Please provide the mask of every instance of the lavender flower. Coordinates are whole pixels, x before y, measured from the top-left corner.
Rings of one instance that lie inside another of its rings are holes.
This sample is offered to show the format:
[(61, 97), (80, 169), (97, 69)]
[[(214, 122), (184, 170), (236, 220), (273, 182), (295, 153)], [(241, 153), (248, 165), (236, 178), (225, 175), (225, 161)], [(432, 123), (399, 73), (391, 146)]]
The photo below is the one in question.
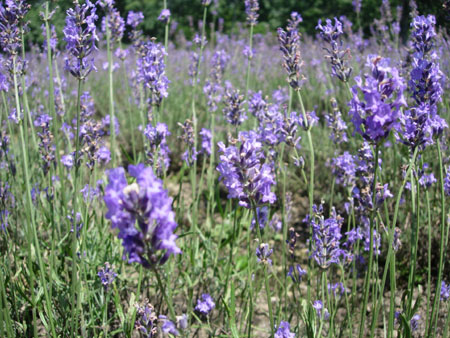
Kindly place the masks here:
[(61, 158), (61, 163), (69, 170), (71, 169), (74, 163), (74, 159), (73, 154), (66, 154), (68, 155), (63, 155)]
[(287, 72), (288, 76), (287, 81), (291, 87), (295, 90), (300, 90), (306, 78), (300, 73), (303, 63), (300, 51), (300, 37), (298, 32), (294, 29), (288, 29), (285, 32), (282, 28), (278, 28), (277, 32), (280, 49), (283, 55), (283, 66)]
[(52, 119), (48, 114), (42, 114), (37, 117), (34, 122), (34, 126), (42, 129), (37, 133), (40, 140), (39, 146), (39, 150), (43, 164), (43, 170), (44, 174), (46, 176), (52, 165), (55, 165), (55, 146), (53, 143), (53, 135), (50, 130), (50, 122)]
[(151, 168), (140, 164), (128, 166), (129, 175), (135, 178), (137, 182), (127, 185), (124, 169), (120, 167), (110, 170), (108, 174), (109, 182), (105, 190), (104, 200), (108, 210), (106, 218), (111, 220), (112, 227), (120, 229), (118, 236), (121, 240), (127, 254), (129, 263), (137, 262), (147, 268), (153, 267), (157, 264), (164, 264), (172, 254), (182, 253), (175, 243), (177, 237), (173, 232), (177, 226), (172, 208), (172, 200), (167, 196), (167, 191), (163, 189), (162, 181), (155, 176)]
[(177, 124), (182, 128), (182, 132), (179, 138), (186, 144), (187, 148), (183, 154), (182, 153), (182, 158), (185, 162), (187, 166), (191, 166), (197, 159), (198, 153), (195, 146), (195, 138), (193, 124), (188, 118), (183, 124), (179, 123)]
[(257, 259), (258, 262), (263, 264), (272, 265), (272, 261), (270, 258), (274, 250), (269, 248), (269, 244), (265, 243), (261, 243), (256, 249), (256, 253)]
[(151, 124), (147, 125), (143, 133), (147, 141), (145, 145), (146, 149), (147, 160), (149, 164), (153, 167), (158, 175), (162, 175), (163, 173), (167, 171), (170, 165), (170, 150), (167, 143), (167, 138), (171, 134), (168, 129), (167, 125), (163, 123), (157, 123), (154, 128)]
[(333, 110), (333, 114), (325, 114), (325, 118), (327, 125), (331, 130), (330, 139), (336, 144), (340, 144), (348, 141), (347, 134), (346, 135), (347, 126), (345, 122), (342, 118), (342, 116), (335, 98), (331, 98), (331, 103)]
[(261, 207), (257, 207), (256, 210), (256, 214), (257, 218), (256, 220), (254, 216), (252, 219), (250, 229), (253, 230), (257, 223), (259, 225), (260, 229), (264, 229), (267, 223), (269, 214), (269, 209), (266, 205)]
[(420, 321), (421, 318), (419, 314), (415, 314), (411, 319), (410, 322), (411, 331), (413, 332), (417, 331), (419, 327)]
[(415, 50), (413, 57), (412, 64), (413, 68), (410, 73), (409, 90), (411, 92), (415, 105), (401, 115), (400, 120), (401, 123), (398, 129), (397, 137), (400, 141), (414, 149), (419, 145), (422, 149), (427, 146), (433, 144), (433, 137), (442, 133), (443, 129), (447, 128), (447, 122), (437, 114), (437, 103), (441, 101), (443, 92), (441, 83), (445, 75), (440, 71), (436, 53), (432, 51), (436, 33), (434, 28), (435, 22), (435, 18), (431, 15), (427, 17), (421, 16), (414, 18), (411, 27), (413, 28), (412, 35), (412, 43)]
[(142, 12), (138, 12), (130, 11), (128, 12), (127, 21), (127, 25), (131, 26), (134, 29), (136, 29), (139, 24), (144, 20), (144, 16)]
[(21, 46), (22, 46), (21, 33), (25, 29), (27, 24), (24, 20), (25, 16), (31, 7), (31, 5), (27, 4), (25, 0), (10, 0), (5, 3), (6, 6), (0, 3), (0, 49), (10, 55), (17, 55)]
[(211, 155), (212, 145), (212, 135), (211, 131), (205, 128), (202, 128), (199, 134), (202, 138), (201, 143), (201, 152), (204, 154), (209, 155), (207, 156)]
[(245, 100), (244, 99), (244, 95), (241, 95), (239, 89), (235, 90), (227, 90), (225, 96), (224, 102), (225, 106), (223, 109), (227, 122), (233, 125), (241, 125), (247, 118), (246, 113), (244, 107)]
[(229, 191), (228, 198), (238, 198), (240, 205), (247, 208), (251, 208), (252, 203), (259, 205), (263, 203), (274, 203), (276, 199), (275, 193), (271, 192), (271, 187), (276, 184), (273, 174), (273, 169), (268, 163), (263, 163), (264, 157), (262, 150), (262, 144), (257, 139), (255, 132), (241, 132), (239, 135), (240, 145), (226, 147), (221, 141), (218, 145), (219, 150), (222, 154), (220, 157), (220, 162), (217, 168), (220, 174), (220, 180), (222, 180)]
[(163, 321), (163, 324), (161, 325), (161, 329), (164, 334), (170, 334), (176, 336), (180, 335), (179, 334), (179, 332), (176, 328), (175, 324), (166, 317), (166, 316), (161, 315), (160, 314), (159, 319)]
[(247, 23), (252, 26), (256, 25), (259, 15), (258, 13), (259, 9), (259, 5), (258, 0), (245, 0), (245, 11), (247, 15)]
[(288, 21), (287, 30), (298, 30), (298, 26), (302, 21), (303, 23), (303, 19), (299, 13), (294, 11), (295, 12), (291, 12), (290, 17), (287, 21)]
[[(386, 138), (392, 128), (395, 126), (401, 107), (406, 105), (403, 93), (405, 85), (396, 68), (390, 66), (390, 60), (373, 55), (369, 55), (367, 59), (367, 66), (371, 66), (371, 74), (366, 74), (364, 78), (359, 77), (355, 77), (356, 84), (352, 89), (352, 93), (353, 97), (349, 103), (350, 109), (349, 114), (355, 127), (356, 132), (360, 133), (365, 139), (376, 144)], [(358, 95), (358, 90), (362, 92), (364, 96), (362, 101)]]
[(90, 56), (95, 49), (96, 49), (95, 42), (98, 38), (96, 34), (96, 30), (95, 21), (97, 20), (96, 9), (95, 5), (88, 0), (80, 6), (80, 4), (75, 0), (75, 8), (67, 10), (66, 24), (63, 30), (64, 38), (67, 43), (66, 49), (70, 55), (65, 59), (66, 67), (74, 77), (83, 81), (91, 71), (95, 69), (94, 62), (94, 58)]
[(328, 319), (330, 315), (328, 311), (324, 306), (321, 300), (317, 300), (313, 302), (313, 307), (316, 311), (316, 314), (319, 319), (323, 319), (328, 320)]
[(109, 288), (109, 287), (113, 282), (117, 276), (117, 274), (114, 270), (114, 266), (112, 266), (107, 262), (106, 262), (104, 267), (101, 267), (99, 270), (98, 275), (105, 290), (106, 292)]
[(313, 208), (314, 215), (309, 217), (310, 221), (309, 221), (312, 228), (312, 233), (313, 241), (311, 258), (314, 258), (319, 267), (323, 269), (329, 268), (331, 264), (339, 264), (342, 251), (340, 248), (341, 228), (343, 222), (343, 218), (336, 214), (333, 208), (333, 216), (325, 220), (322, 214), (322, 205), (318, 209), (315, 205)]
[(137, 61), (138, 77), (138, 82), (142, 83), (145, 89), (150, 90), (150, 95), (148, 101), (150, 108), (153, 106), (160, 106), (162, 99), (168, 97), (168, 89), (169, 81), (165, 72), (165, 67), (164, 56), (167, 55), (164, 46), (153, 41), (149, 41), (142, 46), (142, 56), (139, 57)]
[(228, 54), (223, 50), (219, 50), (214, 53), (211, 60), (211, 66), (210, 79), (206, 79), (203, 91), (207, 97), (208, 101), (208, 106), (211, 112), (215, 112), (217, 109), (217, 104), (221, 101), (223, 93), (222, 78), (229, 60), (230, 58)]
[(275, 334), (274, 335), (275, 338), (295, 338), (295, 333), (291, 332), (290, 330), (290, 326), (289, 322), (281, 321), (280, 324), (276, 330)]
[(213, 299), (212, 298), (209, 294), (202, 294), (201, 299), (198, 299), (197, 303), (194, 309), (197, 312), (204, 316), (205, 316), (209, 315), (211, 311), (215, 308), (215, 304)]
[(291, 278), (294, 283), (300, 283), (303, 277), (303, 276), (307, 275), (307, 271), (301, 268), (300, 264), (297, 264), (295, 267), (291, 266), (290, 267), (288, 272), (287, 275), (288, 276)]
[(351, 155), (347, 152), (344, 152), (344, 154), (335, 158), (331, 160), (332, 173), (335, 178), (336, 184), (341, 185), (345, 187), (346, 186), (352, 187), (356, 179), (356, 173), (357, 165), (355, 162), (355, 157)]
[(138, 330), (144, 335), (150, 338), (155, 337), (158, 331), (157, 324), (158, 326), (158, 318), (156, 314), (153, 306), (147, 300), (141, 305), (137, 305), (137, 314), (136, 318), (135, 327)]
[(165, 24), (167, 24), (168, 23), (170, 19), (171, 13), (169, 9), (163, 9), (158, 17), (158, 20)]
[(441, 284), (441, 288), (440, 297), (441, 301), (447, 301), (450, 297), (450, 284), (446, 284), (445, 281), (442, 281)]
[(111, 42), (116, 43), (122, 40), (123, 35), (125, 28), (125, 24), (124, 20), (120, 15), (120, 14), (114, 6), (114, 0), (99, 0), (97, 3), (104, 9), (106, 14), (103, 18), (102, 23), (102, 33), (109, 34), (111, 38)]
[(446, 196), (450, 196), (450, 167), (448, 167), (446, 173), (444, 180), (444, 191)]

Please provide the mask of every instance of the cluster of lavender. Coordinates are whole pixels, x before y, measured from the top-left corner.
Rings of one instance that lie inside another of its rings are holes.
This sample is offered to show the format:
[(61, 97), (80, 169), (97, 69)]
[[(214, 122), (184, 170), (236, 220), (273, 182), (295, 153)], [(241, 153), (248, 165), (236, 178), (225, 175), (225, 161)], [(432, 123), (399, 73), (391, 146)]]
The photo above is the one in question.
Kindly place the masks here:
[(96, 21), (98, 17), (96, 14), (96, 6), (88, 0), (84, 4), (80, 5), (77, 0), (74, 1), (75, 7), (67, 10), (66, 24), (63, 30), (64, 35), (64, 39), (67, 43), (66, 48), (68, 55), (65, 60), (66, 64), (66, 69), (75, 77), (80, 80), (84, 80), (91, 71), (96, 69), (94, 63), (94, 59), (91, 55), (96, 48), (95, 43), (98, 39), (96, 32)]
[(300, 35), (295, 26), (291, 26), (289, 25), (286, 31), (279, 27), (277, 32), (280, 49), (283, 55), (283, 66), (287, 72), (288, 76), (287, 81), (291, 87), (295, 90), (300, 90), (304, 83), (306, 79), (302, 73), (301, 75), (301, 67), (303, 66), (303, 62), (300, 51)]
[(182, 132), (179, 138), (186, 144), (186, 151), (182, 155), (182, 159), (188, 167), (192, 165), (197, 159), (198, 152), (195, 145), (195, 139), (193, 123), (189, 119), (182, 123), (178, 123), (182, 130)]
[(312, 229), (312, 250), (310, 258), (313, 258), (321, 269), (328, 269), (333, 264), (340, 264), (343, 251), (340, 247), (340, 241), (342, 237), (341, 233), (341, 229), (344, 219), (337, 214), (333, 208), (332, 213), (332, 217), (325, 219), (323, 215), (323, 205), (321, 204), (318, 208), (315, 204), (313, 207), (313, 215), (308, 215), (306, 219)]
[(434, 16), (428, 16), (419, 16), (414, 18), (411, 24), (412, 29), (412, 46), (414, 50), (412, 61), (412, 69), (410, 73), (409, 89), (415, 103), (400, 116), (400, 124), (397, 135), (401, 142), (409, 146), (413, 150), (417, 147), (423, 148), (433, 143), (433, 137), (441, 134), (443, 129), (447, 128), (447, 122), (437, 114), (437, 104), (440, 102), (443, 91), (441, 84), (443, 80), (443, 75), (439, 68), (436, 52), (433, 50), (435, 34), (435, 20)]
[(346, 122), (342, 119), (342, 115), (339, 109), (336, 99), (332, 97), (331, 104), (333, 112), (324, 116), (328, 127), (331, 129), (330, 138), (335, 144), (339, 144), (344, 143), (348, 141), (347, 132), (346, 133), (347, 127)]
[(228, 54), (224, 50), (220, 50), (215, 52), (211, 60), (211, 64), (210, 79), (207, 79), (203, 88), (203, 91), (207, 98), (208, 102), (208, 107), (211, 113), (217, 111), (217, 105), (221, 102), (224, 90), (222, 82), (223, 82), (223, 75), (225, 71), (227, 65), (230, 58)]
[[(109, 135), (110, 129), (110, 119), (109, 115), (105, 116), (100, 122), (92, 118), (95, 112), (94, 102), (88, 91), (84, 92), (80, 98), (80, 124), (79, 137), (80, 151), (78, 155), (78, 160), (80, 164), (83, 158), (87, 167), (92, 171), (97, 163), (99, 165), (110, 163), (111, 158), (110, 150), (104, 145), (103, 137)], [(61, 157), (61, 162), (69, 169), (74, 165), (75, 152)], [(118, 136), (120, 127), (117, 118), (115, 122), (116, 134)], [(71, 129), (70, 125), (66, 125), (65, 128)], [(73, 138), (73, 134), (69, 134), (69, 138)], [(73, 124), (77, 124), (75, 120)]]
[(6, 7), (2, 4), (0, 4), (0, 48), (9, 55), (17, 56), (18, 52), (22, 45), (22, 39), (21, 37), (22, 31), (26, 30), (27, 24), (24, 19), (31, 6), (30, 4), (27, 4), (25, 0), (17, 0), (13, 1), (6, 1)]
[(215, 303), (212, 297), (208, 294), (202, 294), (201, 298), (198, 299), (195, 307), (195, 311), (201, 315), (206, 317), (207, 316), (208, 316), (215, 307)]
[(223, 112), (228, 123), (234, 126), (238, 126), (242, 124), (247, 118), (246, 112), (244, 106), (245, 102), (244, 95), (240, 94), (239, 89), (227, 89), (224, 99), (224, 105)]
[(177, 316), (175, 324), (164, 315), (157, 315), (155, 309), (152, 304), (151, 305), (147, 299), (141, 304), (136, 305), (137, 310), (137, 314), (135, 324), (135, 329), (139, 331), (143, 336), (151, 338), (160, 336), (160, 334), (167, 335), (180, 336), (180, 331), (186, 330), (188, 324), (186, 315)]
[(117, 274), (114, 270), (114, 266), (111, 266), (110, 263), (106, 262), (104, 266), (99, 269), (98, 273), (98, 277), (99, 277), (105, 291), (107, 291), (108, 290), (110, 286), (114, 281), (117, 276)]
[(100, 0), (96, 3), (105, 10), (105, 15), (102, 20), (101, 29), (104, 34), (109, 34), (111, 38), (111, 43), (117, 43), (121, 41), (125, 30), (125, 24), (124, 20), (120, 15), (119, 11), (114, 7), (115, 1), (113, 0)]
[(53, 135), (50, 130), (50, 123), (52, 119), (48, 114), (42, 114), (37, 117), (34, 121), (34, 126), (42, 129), (38, 132), (38, 136), (40, 140), (39, 146), (39, 150), (43, 164), (43, 168), (44, 175), (47, 175), (51, 167), (55, 165), (55, 146), (53, 142)]
[(259, 15), (258, 13), (259, 9), (259, 4), (258, 0), (245, 0), (245, 11), (247, 15), (247, 22), (248, 24), (253, 26), (257, 24), (257, 22)]
[(348, 82), (352, 71), (352, 68), (347, 65), (348, 63), (346, 58), (349, 53), (349, 49), (343, 50), (339, 49), (342, 47), (342, 42), (339, 38), (343, 33), (342, 27), (342, 23), (336, 18), (334, 17), (335, 23), (333, 26), (331, 19), (326, 19), (326, 24), (324, 27), (320, 19), (316, 28), (320, 31), (320, 35), (323, 40), (330, 45), (330, 48), (324, 48), (330, 54), (324, 56), (330, 60), (330, 62), (332, 71), (331, 74), (339, 79), (344, 82)]
[(149, 164), (153, 167), (156, 173), (160, 176), (167, 171), (170, 165), (170, 150), (167, 143), (167, 139), (171, 134), (168, 129), (167, 125), (159, 122), (154, 127), (149, 123), (143, 131), (144, 137), (145, 135), (147, 141), (145, 145), (146, 149), (147, 160)]
[(220, 157), (220, 162), (217, 168), (220, 174), (220, 178), (228, 189), (228, 198), (237, 198), (240, 205), (246, 208), (250, 208), (254, 205), (260, 205), (266, 203), (273, 204), (277, 198), (270, 188), (275, 185), (275, 181), (272, 164), (264, 163), (264, 156), (261, 142), (259, 141), (256, 133), (250, 131), (248, 132), (240, 132), (238, 140), (233, 140), (232, 143), (237, 145), (226, 146), (222, 141), (218, 143), (219, 150), (222, 154)]
[[(401, 107), (406, 106), (406, 102), (403, 93), (406, 87), (396, 68), (390, 66), (390, 60), (376, 55), (368, 55), (366, 66), (371, 68), (371, 73), (363, 75), (365, 77), (355, 77), (356, 85), (352, 87), (352, 98), (349, 104), (350, 109), (349, 114), (355, 127), (355, 131), (362, 135), (364, 139), (374, 144), (378, 143), (387, 137), (391, 129), (395, 127), (399, 116)], [(360, 99), (359, 92), (363, 93), (363, 99)]]
[(142, 84), (144, 88), (150, 92), (147, 100), (149, 107), (149, 121), (153, 120), (151, 114), (153, 107), (160, 107), (162, 100), (168, 96), (168, 89), (169, 81), (166, 75), (164, 57), (166, 53), (164, 46), (152, 40), (145, 43), (140, 46), (141, 50), (140, 49), (141, 54), (137, 61), (138, 82)]
[(137, 262), (147, 268), (153, 268), (159, 264), (164, 264), (171, 255), (181, 253), (175, 242), (177, 236), (173, 233), (177, 225), (175, 221), (175, 215), (172, 209), (172, 201), (163, 188), (162, 181), (157, 178), (150, 167), (146, 167), (142, 164), (135, 165), (129, 165), (128, 170), (131, 177), (135, 178), (136, 182), (128, 185), (124, 169), (120, 167), (110, 170), (108, 174), (109, 182), (105, 190), (104, 200), (108, 210), (106, 216), (111, 222), (113, 228), (118, 228), (120, 238), (130, 263)]

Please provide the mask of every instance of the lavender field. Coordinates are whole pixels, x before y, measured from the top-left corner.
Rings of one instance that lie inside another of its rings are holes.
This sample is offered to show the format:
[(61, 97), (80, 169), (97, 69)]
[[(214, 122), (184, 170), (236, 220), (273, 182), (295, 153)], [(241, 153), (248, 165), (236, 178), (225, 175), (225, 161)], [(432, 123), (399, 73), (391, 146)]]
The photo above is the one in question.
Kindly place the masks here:
[[(211, 0), (201, 0), (203, 20), (193, 25), (193, 38), (177, 27), (166, 0), (161, 1), (161, 12), (153, 14), (164, 33), (153, 38), (142, 31), (143, 13), (135, 11), (120, 14), (113, 0), (75, 0), (65, 15), (64, 30), (54, 29), (54, 14), (61, 10), (52, 2), (45, 2), (40, 10), (43, 44), (31, 43), (28, 16), (33, 7), (24, 0), (4, 0), (0, 6), (0, 337), (277, 337), (450, 337), (450, 266), (449, 262), (450, 194), (450, 48), (449, 31), (438, 25), (433, 15), (419, 12), (411, 0), (407, 38), (399, 34), (403, 7), (391, 7), (388, 1), (382, 1), (380, 18), (371, 23), (370, 35), (344, 16), (319, 20), (314, 35), (302, 31), (302, 13), (292, 12), (284, 26), (263, 34), (255, 32), (260, 10), (258, 0), (245, 0), (245, 20), (226, 32), (223, 21), (217, 20)], [(353, 4), (358, 22), (365, 3), (355, 0)], [(441, 10), (450, 11), (448, 0)]]

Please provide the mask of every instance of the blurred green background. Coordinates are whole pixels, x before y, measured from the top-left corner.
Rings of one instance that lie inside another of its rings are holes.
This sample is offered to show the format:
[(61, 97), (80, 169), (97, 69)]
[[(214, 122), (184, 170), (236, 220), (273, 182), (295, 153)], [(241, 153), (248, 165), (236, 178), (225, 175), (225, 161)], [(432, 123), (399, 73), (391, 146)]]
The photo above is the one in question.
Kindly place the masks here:
[[(354, 27), (359, 27), (351, 0), (260, 0), (259, 22), (255, 29), (255, 33), (263, 33), (269, 31), (273, 31), (278, 27), (285, 26), (287, 18), (292, 11), (296, 11), (302, 15), (304, 21), (301, 25), (301, 30), (310, 34), (314, 34), (318, 19), (337, 17), (344, 15), (354, 23)], [(244, 0), (212, 0), (209, 10), (208, 19), (210, 30), (213, 24), (216, 29), (219, 24), (219, 20), (223, 19), (224, 32), (231, 32), (239, 28), (241, 23), (245, 25), (245, 11)], [(163, 0), (116, 0), (116, 6), (125, 19), (128, 11), (142, 11), (146, 17), (142, 27), (146, 34), (160, 38), (163, 36), (164, 25), (156, 20), (163, 7)], [(168, 7), (172, 14), (172, 21), (177, 21), (177, 30), (182, 30), (187, 37), (191, 38), (198, 29), (198, 22), (202, 19), (203, 9), (200, 0), (167, 0)], [(438, 26), (445, 27), (448, 31), (450, 19), (447, 11), (443, 10), (444, 1), (440, 0), (416, 1), (418, 9), (420, 14), (434, 14), (437, 19)], [(359, 22), (366, 36), (370, 35), (370, 26), (375, 20), (380, 18), (380, 7), (383, 0), (363, 0)], [(43, 39), (40, 28), (42, 22), (39, 17), (39, 13), (42, 9), (43, 0), (29, 0), (32, 7), (28, 17), (30, 21), (30, 38), (35, 42), (39, 42)], [(401, 22), (401, 35), (406, 40), (410, 19), (410, 0), (390, 0), (392, 16), (395, 18), (397, 5), (403, 7)], [(65, 11), (73, 5), (73, 0), (53, 0), (50, 7), (58, 6), (58, 10), (53, 18), (52, 23), (57, 27), (57, 32), (61, 32), (64, 25)], [(98, 16), (102, 16), (101, 10)]]

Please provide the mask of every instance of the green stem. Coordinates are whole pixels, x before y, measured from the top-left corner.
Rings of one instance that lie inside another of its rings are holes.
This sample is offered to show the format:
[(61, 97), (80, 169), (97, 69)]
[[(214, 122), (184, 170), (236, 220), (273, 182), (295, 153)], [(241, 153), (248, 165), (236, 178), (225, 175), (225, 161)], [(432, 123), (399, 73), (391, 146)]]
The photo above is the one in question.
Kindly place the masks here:
[(69, 230), (73, 231), (72, 232), (71, 240), (72, 262), (72, 278), (71, 293), (72, 315), (72, 334), (76, 334), (78, 325), (77, 315), (78, 308), (76, 305), (78, 284), (77, 277), (77, 257), (76, 253), (77, 249), (77, 242), (76, 219), (78, 196), (78, 183), (80, 162), (79, 158), (80, 148), (79, 136), (80, 126), (80, 101), (82, 86), (82, 80), (78, 79), (77, 97), (76, 110), (76, 131), (74, 164), (75, 170), (74, 184), (74, 188), (72, 204), (73, 206), (74, 228)]
[[(106, 22), (106, 29), (107, 49), (108, 65), (109, 87), (109, 102), (110, 124), (110, 129), (111, 151), (111, 158), (112, 166), (115, 167), (116, 165), (116, 142), (115, 119), (114, 98), (113, 75), (113, 67), (112, 52), (111, 33), (109, 28), (109, 24), (110, 23)], [(108, 20), (108, 15), (105, 19)]]
[(448, 238), (449, 229), (450, 221), (445, 228), (446, 221), (445, 208), (445, 201), (444, 178), (444, 171), (442, 158), (442, 154), (440, 146), (440, 139), (436, 140), (439, 163), (440, 184), (441, 200), (441, 217), (440, 232), (441, 236), (440, 243), (440, 254), (438, 276), (436, 287), (435, 297), (431, 314), (429, 332), (427, 332), (427, 337), (433, 336), (433, 331), (437, 325), (438, 313), (439, 313), (440, 297), (442, 277), (443, 270), (445, 262), (444, 260), (446, 251), (445, 249), (447, 244)]
[(377, 183), (379, 151), (379, 146), (377, 143), (375, 150), (374, 170), (374, 174), (372, 190), (372, 208), (370, 217), (370, 221), (369, 258), (368, 268), (366, 272), (366, 276), (363, 289), (364, 293), (363, 301), (361, 311), (361, 319), (359, 331), (359, 337), (362, 338), (364, 335), (365, 324), (367, 303), (368, 302), (370, 286), (371, 285), (373, 264), (374, 248), (373, 241), (374, 237), (373, 234), (375, 222), (376, 204), (376, 191)]

